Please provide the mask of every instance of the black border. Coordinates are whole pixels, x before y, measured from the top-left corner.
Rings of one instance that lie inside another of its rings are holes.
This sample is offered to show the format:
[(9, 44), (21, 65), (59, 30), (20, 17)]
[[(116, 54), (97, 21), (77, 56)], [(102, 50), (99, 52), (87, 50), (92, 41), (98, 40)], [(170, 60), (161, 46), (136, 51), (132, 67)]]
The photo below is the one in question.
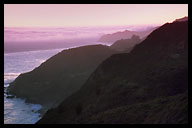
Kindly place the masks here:
[[(0, 50), (1, 54), (0, 52), (1, 56), (0, 54), (1, 60), (0, 58), (1, 62), (0, 64), (1, 68), (0, 69), (1, 69), (0, 73), (1, 71), (1, 78), (2, 76), (1, 80), (2, 80), (0, 85), (3, 85), (4, 74), (4, 62), (3, 64), (4, 60), (4, 43), (0, 43), (1, 47), (0, 45)], [(1, 20), (1, 26), (0, 24), (1, 29), (0, 27), (1, 33), (0, 31), (1, 35), (0, 33), (1, 37), (0, 36), (1, 41), (0, 42), (4, 42), (4, 30), (3, 32), (4, 28), (4, 20), (2, 19), (4, 19), (4, 17), (0, 19), (3, 20), (3, 21), (3, 23)], [(1, 14), (0, 12), (1, 16), (4, 16), (4, 6), (2, 3), (3, 3), (1, 0), (0, 4)], [(1, 101), (4, 101), (3, 94), (3, 93), (1, 93)], [(4, 109), (4, 103), (5, 102), (0, 102), (3, 103), (1, 106), (2, 108), (0, 109)], [(0, 88), (1, 90), (1, 92), (4, 92), (4, 90), (3, 86)], [(4, 120), (2, 120), (2, 123), (4, 123)]]
[(135, 0), (129, 1), (125, 1), (121, 0), (123, 1), (106, 0), (97, 0), (93, 1), (95, 0), (88, 1), (86, 0), (82, 1), (84, 0), (79, 1), (75, 0), (71, 1), (73, 0), (68, 1), (60, 0), (48, 0), (43, 2), (42, 0), (41, 1), (39, 0), (0, 0), (3, 2), (1, 3), (8, 4), (30, 4), (28, 3), (33, 4), (38, 4), (36, 3), (41, 4), (110, 4), (108, 3), (115, 4), (188, 4), (190, 0), (163, 0), (165, 1), (161, 0), (154, 0), (156, 1), (148, 0), (144, 0), (146, 1), (140, 0), (141, 1)]
[[(1, 68), (2, 78), (3, 76), (4, 77), (3, 71), (4, 73), (3, 67), (4, 69), (4, 64), (2, 60), (4, 60), (4, 43), (1, 43), (4, 42), (4, 30), (3, 32), (4, 25), (4, 4), (24, 4), (22, 3), (29, 4), (27, 3), (34, 4), (41, 4), (43, 3), (39, 1), (41, 0), (12, 0), (14, 1), (8, 0), (0, 0), (1, 17), (3, 17), (3, 18), (0, 19), (3, 20), (3, 23), (1, 20), (1, 35), (0, 39), (3, 41), (1, 41), (0, 52), (2, 52), (1, 55)], [(163, 2), (164, 1), (160, 0), (156, 1), (152, 1), (154, 2), (148, 1), (140, 1), (140, 4), (147, 4), (151, 3), (155, 4), (159, 3), (160, 4), (188, 4), (188, 6), (189, 28), (192, 27), (191, 26), (191, 20), (189, 15), (190, 15), (192, 11), (190, 5), (192, 5), (188, 2), (191, 0), (180, 0), (182, 1), (167, 0)], [(159, 128), (160, 127), (167, 127), (165, 126), (172, 127), (192, 127), (191, 120), (190, 109), (191, 111), (191, 105), (190, 101), (192, 97), (191, 98), (189, 93), (189, 106), (188, 104), (189, 111), (189, 115), (188, 124), (182, 125), (174, 125), (176, 124), (170, 125), (158, 125)], [(4, 116), (2, 113), (3, 117), (1, 117), (2, 121), (3, 127), (11, 127), (11, 128), (16, 126), (17, 127), (22, 128), (22, 127), (26, 128), (35, 126), (36, 127), (41, 127), (41, 125), (32, 125), (26, 124), (28, 125), (18, 124), (19, 125), (11, 124), (4, 124)], [(68, 3), (66, 4), (72, 3), (72, 1), (62, 1), (62, 2), (58, 0), (53, 0), (55, 1), (46, 1), (46, 4), (56, 4), (64, 2)], [(2, 101), (4, 101), (3, 96), (4, 98), (3, 93), (2, 93), (2, 98), (1, 102), (0, 103), (2, 103), (2, 109), (4, 109), (4, 104)], [(137, 4), (137, 2), (135, 1), (128, 1), (130, 5), (131, 4)], [(1, 91), (3, 92), (3, 81), (2, 82), (1, 86)], [(157, 127), (157, 125), (153, 126), (154, 125), (150, 125), (150, 126), (154, 128)], [(108, 3), (107, 1), (101, 1), (105, 4)], [(126, 126), (131, 126), (135, 127), (135, 125), (123, 125)], [(189, 44), (189, 56), (190, 54), (190, 43)], [(82, 4), (87, 2), (85, 1), (81, 1)], [(138, 126), (142, 127), (143, 126), (144, 128), (144, 125), (137, 125)], [(188, 90), (190, 91), (190, 83), (189, 86)], [(117, 1), (111, 1), (108, 2), (117, 2)], [(75, 1), (74, 2), (78, 3), (80, 2)], [(55, 126), (53, 127), (58, 127), (59, 125)], [(146, 125), (145, 126), (149, 127), (149, 125)], [(190, 64), (190, 59), (189, 61), (189, 66)], [(95, 3), (95, 1), (91, 1), (93, 2)], [(189, 34), (190, 33), (190, 29), (189, 30)], [(86, 1), (89, 2), (91, 2), (90, 1)], [(121, 4), (123, 4), (122, 1)], [(110, 127), (112, 126), (110, 125), (109, 125)], [(189, 41), (190, 42), (190, 38)], [(3, 112), (2, 110), (1, 112)], [(52, 126), (51, 124), (50, 126)], [(87, 126), (89, 126), (88, 124)], [(121, 126), (123, 126), (122, 124)], [(157, 3), (154, 3), (155, 2)], [(189, 69), (190, 71), (190, 68)]]

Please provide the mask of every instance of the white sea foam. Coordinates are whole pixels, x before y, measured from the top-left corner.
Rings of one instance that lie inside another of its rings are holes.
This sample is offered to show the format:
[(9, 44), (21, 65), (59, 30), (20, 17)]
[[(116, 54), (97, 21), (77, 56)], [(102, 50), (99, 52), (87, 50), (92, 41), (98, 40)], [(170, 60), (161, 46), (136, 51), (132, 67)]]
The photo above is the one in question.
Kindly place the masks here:
[(4, 99), (4, 123), (7, 124), (32, 124), (36, 122), (40, 117), (39, 118), (40, 114), (36, 112), (39, 111), (37, 110), (41, 109), (41, 105), (31, 104), (27, 104), (26, 105), (25, 100), (17, 98), (9, 99), (8, 100), (5, 96)]
[[(47, 60), (47, 59), (61, 51), (63, 49), (56, 49), (54, 50), (35, 51), (31, 52), (24, 52), (16, 53), (4, 54), (4, 85), (5, 89), (4, 91), (5, 93), (6, 89), (12, 81), (18, 77), (21, 73), (27, 72), (32, 70), (43, 62)], [(40, 114), (36, 112), (42, 107), (42, 106), (38, 104), (31, 104), (25, 103), (25, 99), (15, 98), (6, 98), (8, 94), (4, 93), (4, 123), (7, 124), (33, 124), (37, 122), (40, 118)]]
[(20, 73), (4, 73), (4, 85), (8, 86), (8, 84), (14, 80), (14, 79), (20, 75)]

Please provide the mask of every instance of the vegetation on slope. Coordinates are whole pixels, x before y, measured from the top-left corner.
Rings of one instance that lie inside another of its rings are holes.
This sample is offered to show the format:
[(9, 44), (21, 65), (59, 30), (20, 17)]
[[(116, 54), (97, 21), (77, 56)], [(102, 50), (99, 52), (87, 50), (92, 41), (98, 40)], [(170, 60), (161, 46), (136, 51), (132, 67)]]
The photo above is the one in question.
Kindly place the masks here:
[(188, 21), (184, 22), (167, 23), (151, 33), (143, 42), (136, 46), (130, 54), (125, 53), (113, 55), (104, 61), (97, 68), (91, 75), (85, 84), (81, 88), (81, 89), (69, 97), (56, 108), (48, 111), (38, 123), (130, 123), (175, 123), (187, 123), (188, 121), (187, 109), (188, 101), (187, 93), (188, 89)]
[(116, 52), (117, 51), (111, 50), (108, 46), (100, 45), (91, 45), (89, 46), (84, 46), (63, 51), (52, 57), (38, 67), (32, 71), (27, 73), (22, 74), (13, 82), (12, 82), (8, 88), (8, 92), (17, 96), (18, 97), (24, 98), (28, 101), (34, 103), (42, 104), (42, 105), (51, 107), (55, 106), (65, 99), (66, 97), (70, 95), (76, 91), (82, 86), (89, 76), (102, 61)]

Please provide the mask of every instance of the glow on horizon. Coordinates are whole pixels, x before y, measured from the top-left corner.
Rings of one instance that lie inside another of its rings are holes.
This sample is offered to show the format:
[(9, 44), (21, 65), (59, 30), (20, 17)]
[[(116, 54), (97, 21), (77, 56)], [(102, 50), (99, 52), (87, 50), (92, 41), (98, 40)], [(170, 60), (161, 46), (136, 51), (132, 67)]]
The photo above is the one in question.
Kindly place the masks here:
[(188, 15), (188, 4), (4, 4), (4, 26), (7, 27), (70, 27), (93, 26), (107, 26), (130, 25), (151, 24), (163, 24), (167, 22), (171, 22), (176, 19), (181, 18)]

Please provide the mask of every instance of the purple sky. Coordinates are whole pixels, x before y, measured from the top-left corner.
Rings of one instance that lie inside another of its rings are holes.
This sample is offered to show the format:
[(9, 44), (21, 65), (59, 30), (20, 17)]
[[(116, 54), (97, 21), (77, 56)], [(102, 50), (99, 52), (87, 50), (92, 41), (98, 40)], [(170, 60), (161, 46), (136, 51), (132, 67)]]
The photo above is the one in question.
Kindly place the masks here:
[(188, 16), (188, 4), (14, 4), (16, 5), (10, 4), (4, 4), (4, 23), (5, 27), (68, 27), (77, 26), (75, 27), (82, 26), (97, 26), (120, 25), (155, 24), (163, 24), (167, 22), (171, 22), (176, 19), (181, 17)]

